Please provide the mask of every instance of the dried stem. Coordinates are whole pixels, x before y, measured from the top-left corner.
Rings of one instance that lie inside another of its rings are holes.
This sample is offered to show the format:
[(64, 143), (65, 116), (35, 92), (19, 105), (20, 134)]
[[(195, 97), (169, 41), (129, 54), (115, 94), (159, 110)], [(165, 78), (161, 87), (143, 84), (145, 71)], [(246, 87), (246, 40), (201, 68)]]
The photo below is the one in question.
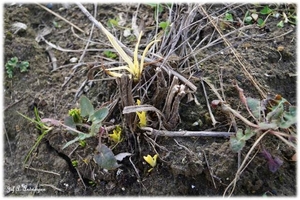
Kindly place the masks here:
[(84, 31), (77, 26), (72, 23), (63, 17), (56, 13), (44, 6), (38, 3), (36, 4), (38, 5), (50, 13), (63, 20), (69, 24), (74, 27), (78, 30), (83, 33), (85, 33)]
[(235, 134), (235, 132), (219, 132), (201, 131), (172, 131), (160, 130), (154, 129), (150, 127), (141, 127), (142, 130), (147, 131), (148, 134), (156, 136), (160, 136), (175, 137), (228, 137)]
[(34, 167), (25, 166), (25, 169), (29, 169), (35, 171), (46, 173), (53, 174), (59, 176), (60, 176), (60, 174), (55, 172), (45, 170), (41, 169), (33, 168)]

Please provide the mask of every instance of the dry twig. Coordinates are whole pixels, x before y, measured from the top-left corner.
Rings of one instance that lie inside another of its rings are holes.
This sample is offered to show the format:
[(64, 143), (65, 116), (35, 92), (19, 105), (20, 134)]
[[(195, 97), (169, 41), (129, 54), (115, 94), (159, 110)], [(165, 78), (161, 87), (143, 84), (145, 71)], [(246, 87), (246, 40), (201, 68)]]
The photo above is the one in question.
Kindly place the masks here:
[(74, 27), (78, 30), (83, 33), (85, 33), (84, 31), (77, 26), (72, 23), (63, 17), (56, 13), (44, 6), (38, 3), (36, 4), (38, 5), (50, 13), (63, 20), (69, 24)]
[(53, 174), (59, 176), (60, 176), (60, 174), (55, 172), (44, 170), (43, 169), (39, 169), (27, 166), (23, 166), (26, 168), (24, 169), (29, 169), (35, 171), (46, 173)]
[(172, 131), (160, 130), (154, 129), (150, 127), (141, 127), (142, 130), (147, 131), (148, 134), (156, 136), (160, 136), (175, 137), (228, 137), (236, 133), (234, 132), (219, 132), (201, 131)]

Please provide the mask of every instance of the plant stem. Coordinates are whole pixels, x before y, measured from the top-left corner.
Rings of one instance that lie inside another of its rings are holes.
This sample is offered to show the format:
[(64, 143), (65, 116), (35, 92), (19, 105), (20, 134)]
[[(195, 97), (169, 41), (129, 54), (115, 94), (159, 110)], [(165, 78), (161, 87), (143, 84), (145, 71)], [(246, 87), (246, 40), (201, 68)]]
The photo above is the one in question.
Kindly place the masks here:
[(141, 127), (141, 129), (148, 132), (148, 134), (156, 136), (160, 136), (175, 137), (228, 137), (236, 133), (234, 132), (219, 132), (201, 131), (172, 131), (160, 130), (154, 129), (150, 127)]

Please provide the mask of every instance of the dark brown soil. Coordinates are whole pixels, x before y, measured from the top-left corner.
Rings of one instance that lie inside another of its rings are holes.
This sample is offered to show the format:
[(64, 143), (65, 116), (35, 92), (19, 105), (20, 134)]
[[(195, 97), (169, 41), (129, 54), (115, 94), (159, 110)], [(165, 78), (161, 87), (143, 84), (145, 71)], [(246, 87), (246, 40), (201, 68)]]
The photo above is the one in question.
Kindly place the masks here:
[[(22, 163), (40, 134), (33, 123), (22, 117), (18, 112), (34, 119), (33, 107), (37, 107), (41, 118), (50, 118), (63, 121), (69, 110), (79, 106), (78, 99), (83, 94), (90, 99), (95, 107), (112, 104), (119, 88), (115, 79), (104, 80), (83, 84), (87, 78), (89, 70), (95, 65), (111, 62), (119, 59), (104, 59), (104, 49), (112, 49), (107, 39), (98, 28), (94, 29), (89, 49), (96, 49), (86, 52), (82, 60), (84, 64), (75, 70), (71, 69), (77, 64), (70, 62), (71, 57), (79, 59), (84, 52), (75, 50), (84, 49), (89, 36), (73, 28), (67, 23), (35, 4), (6, 4), (4, 8), (4, 62), (15, 56), (21, 61), (27, 61), (31, 64), (28, 72), (15, 71), (13, 78), (8, 78), (4, 71), (4, 181), (3, 187), (5, 196), (181, 196), (222, 196), (226, 188), (234, 178), (238, 168), (238, 155), (232, 151), (228, 137), (184, 137), (146, 136), (146, 132), (137, 128), (133, 134), (125, 124), (120, 101), (104, 122), (106, 126), (119, 124), (123, 125), (124, 140), (113, 149), (114, 153), (128, 152), (134, 155), (120, 162), (121, 166), (115, 170), (104, 170), (97, 165), (92, 158), (98, 143), (98, 138), (86, 139), (87, 147), (79, 147), (73, 152), (75, 145), (62, 150), (62, 146), (74, 137), (62, 128), (54, 127), (31, 154), (27, 168)], [(175, 70), (191, 81), (197, 88), (195, 93), (200, 105), (187, 101), (187, 96), (180, 101), (179, 111), (181, 122), (172, 130), (209, 131), (222, 132), (233, 131), (230, 118), (223, 112), (216, 110), (212, 111), (218, 123), (213, 127), (207, 106), (206, 99), (199, 77), (207, 78), (222, 94), (220, 83), (221, 79), (226, 100), (232, 108), (239, 110), (248, 118), (237, 91), (232, 83), (236, 80), (246, 96), (261, 99), (261, 95), (245, 73), (235, 56), (221, 38), (218, 44), (213, 45), (196, 54), (197, 66), (189, 68), (173, 61), (169, 61)], [(226, 37), (234, 46), (247, 70), (265, 93), (274, 96), (278, 94), (287, 99), (292, 105), (296, 105), (296, 26), (287, 22), (282, 29), (278, 27), (279, 18), (269, 17), (263, 29), (255, 25), (241, 33), (237, 32)], [(291, 160), (296, 151), (274, 136), (270, 134), (263, 138), (260, 144), (272, 154), (283, 160), (283, 165), (274, 173), (269, 171), (266, 160), (258, 153), (240, 176), (232, 196), (296, 196), (296, 162)], [(125, 20), (125, 26), (131, 28), (132, 17), (137, 8), (135, 4), (106, 4), (97, 6), (97, 19), (107, 26), (108, 19), (118, 19), (121, 14)], [(67, 19), (87, 33), (91, 30), (92, 24), (76, 5), (70, 4), (68, 9), (59, 4), (52, 6), (51, 10)], [(263, 8), (252, 5), (218, 4), (203, 6), (208, 14), (214, 18), (223, 19), (226, 9), (231, 11), (236, 19), (242, 19), (248, 10)], [(144, 23), (146, 33), (142, 40), (143, 45), (152, 40), (155, 27), (154, 10), (148, 5), (140, 5), (138, 13), (138, 24)], [(41, 40), (37, 41), (36, 36), (46, 27), (51, 28), (51, 32), (44, 36), (46, 40), (66, 50), (58, 50), (54, 48), (50, 50), (56, 59), (58, 69), (54, 70), (47, 50), (48, 44)], [(134, 49), (137, 40), (133, 35), (127, 38), (122, 37), (124, 29), (117, 27), (108, 29), (130, 49)], [(198, 32), (200, 40), (208, 36), (213, 40), (221, 36), (210, 25)], [(159, 155), (158, 164), (149, 172), (150, 166), (142, 159), (146, 154), (154, 155), (157, 151)], [(236, 21), (219, 25), (222, 29), (223, 36), (242, 26)], [(281, 12), (296, 10), (296, 5), (282, 4), (269, 6)], [(257, 138), (253, 137), (247, 143), (241, 154), (242, 161)], [(13, 26), (14, 22), (21, 22), (27, 25), (27, 29), (14, 33)], [(218, 98), (206, 84), (207, 98), (211, 101)], [(92, 73), (93, 79), (109, 78), (105, 73)], [(168, 19), (167, 8), (159, 16), (160, 20)], [(243, 121), (237, 120), (237, 128), (245, 128)], [(105, 137), (102, 142), (110, 146), (114, 145)], [(93, 5), (84, 5), (93, 15)], [(80, 161), (77, 167), (72, 166), (72, 160)], [(165, 74), (166, 80), (170, 83), (173, 77)], [(153, 94), (151, 89), (148, 93), (149, 104)], [(153, 68), (149, 67), (144, 70), (152, 74)], [(83, 93), (76, 94), (83, 85)], [(205, 15), (199, 10), (199, 19)], [(210, 23), (208, 18), (200, 23)], [(186, 14), (188, 10), (182, 10), (182, 15)], [(256, 148), (252, 156), (261, 149)], [(155, 141), (156, 147), (149, 140)], [(206, 42), (198, 48), (210, 43)], [(87, 163), (82, 161), (89, 158)], [(70, 81), (65, 83), (70, 76)]]

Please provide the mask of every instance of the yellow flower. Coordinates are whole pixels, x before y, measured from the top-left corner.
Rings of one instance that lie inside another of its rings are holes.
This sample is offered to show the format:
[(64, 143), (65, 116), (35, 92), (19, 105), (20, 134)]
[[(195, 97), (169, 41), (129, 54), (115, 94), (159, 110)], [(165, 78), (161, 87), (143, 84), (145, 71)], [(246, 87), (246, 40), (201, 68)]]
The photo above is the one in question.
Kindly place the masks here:
[(144, 160), (153, 168), (156, 166), (157, 162), (157, 160), (158, 154), (156, 154), (152, 157), (151, 155), (143, 156)]
[(116, 143), (118, 143), (122, 141), (121, 134), (122, 130), (120, 126), (116, 126), (116, 128), (114, 129), (112, 134), (109, 134), (110, 139), (111, 139)]
[[(141, 127), (145, 127), (147, 124), (146, 111), (142, 111), (140, 112), (136, 112), (137, 116), (138, 114), (139, 122), (139, 126)], [(139, 99), (137, 99), (137, 105), (140, 105), (141, 103)]]

